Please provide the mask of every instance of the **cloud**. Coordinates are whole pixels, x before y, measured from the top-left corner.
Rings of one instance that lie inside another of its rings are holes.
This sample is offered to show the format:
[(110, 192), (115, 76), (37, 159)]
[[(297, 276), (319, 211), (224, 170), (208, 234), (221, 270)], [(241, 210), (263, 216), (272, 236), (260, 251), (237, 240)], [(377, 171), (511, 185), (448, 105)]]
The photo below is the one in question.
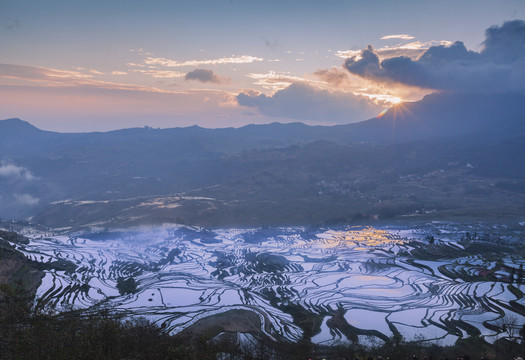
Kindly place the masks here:
[(129, 51), (133, 53), (134, 52), (135, 52), (141, 55), (146, 55), (150, 56), (154, 55), (150, 52), (148, 52), (141, 48), (137, 49), (130, 49)]
[[(433, 46), (441, 46), (439, 45), (449, 46), (453, 44), (453, 42), (446, 40), (434, 40), (425, 42), (419, 41), (414, 41), (406, 43), (402, 43), (391, 46), (384, 46), (373, 50), (378, 56), (381, 59), (398, 56), (407, 56), (411, 58), (416, 59), (429, 48)], [(355, 57), (359, 60), (362, 50), (340, 50), (333, 53), (338, 57), (344, 59)]]
[(183, 77), (186, 75), (183, 73), (178, 71), (164, 70), (132, 70), (135, 72), (142, 73), (146, 75), (152, 76), (154, 78), (178, 78)]
[(437, 90), (468, 91), (483, 91), (488, 92), (513, 90), (518, 91), (525, 90), (525, 21), (515, 20), (487, 29), (483, 49), (479, 52), (467, 50), (462, 42), (458, 41), (448, 46), (442, 45), (429, 47), (415, 60), (405, 56), (392, 57), (381, 60), (377, 52), (371, 45), (358, 55), (347, 59), (344, 66), (350, 73), (380, 82), (391, 82)]
[(130, 67), (135, 67), (144, 68), (147, 66), (143, 64), (132, 63), (134, 62), (129, 62), (125, 64)]
[(315, 83), (309, 82), (316, 87), (333, 91), (337, 90), (367, 97), (376, 104), (380, 105), (384, 107), (389, 107), (403, 100), (409, 101), (419, 99), (433, 91), (421, 89), (393, 83), (383, 84), (351, 74), (342, 66), (316, 70), (313, 75), (322, 80)]
[(487, 29), (485, 33), (485, 41), (484, 39), (482, 54), (488, 58), (492, 59), (499, 62), (507, 62), (525, 58), (525, 21), (519, 20), (515, 20), (513, 21), (505, 22), (501, 27), (493, 26)]
[(387, 35), (380, 38), (382, 40), (396, 39), (403, 40), (410, 40), (415, 39), (415, 37), (408, 34), (399, 34), (395, 35)]
[(331, 68), (329, 69), (322, 69), (318, 70), (313, 74), (315, 75), (327, 83), (332, 85), (334, 86), (338, 86), (348, 78), (347, 74), (340, 69), (338, 68)]
[(337, 50), (339, 51), (335, 51), (335, 55), (340, 58), (345, 59), (346, 59), (350, 57), (359, 57), (362, 51), (360, 50)]
[(2, 162), (0, 165), (0, 177), (3, 177), (16, 180), (23, 180), (30, 181), (35, 179), (32, 173), (27, 169), (23, 167), (17, 166), (13, 164)]
[(347, 123), (359, 121), (373, 117), (382, 109), (366, 97), (342, 92), (332, 92), (325, 90), (319, 90), (310, 85), (303, 83), (295, 83), (284, 89), (276, 92), (273, 96), (269, 96), (252, 91), (241, 93), (237, 96), (237, 101), (241, 105), (258, 109), (261, 114), (274, 117), (283, 117), (307, 121), (320, 122), (333, 124), (338, 123)]
[(23, 193), (23, 194), (14, 193), (13, 195), (15, 200), (19, 205), (28, 206), (33, 206), (37, 204), (40, 200), (28, 194)]
[[(14, 80), (10, 84), (0, 81), (0, 85), (15, 86), (30, 84), (32, 87), (35, 83), (38, 85), (47, 88), (72, 87), (96, 88), (106, 90), (117, 90), (160, 93), (179, 93), (154, 87), (130, 84), (119, 83), (101, 80), (93, 79), (93, 75), (83, 73), (79, 71), (65, 70), (31, 66), (27, 66), (7, 64), (0, 64), (0, 79)], [(144, 72), (152, 76), (155, 74), (163, 75), (162, 71), (146, 70), (134, 70)], [(185, 76), (181, 72), (180, 77)]]
[(307, 82), (307, 80), (303, 78), (290, 75), (290, 72), (283, 72), (279, 73), (274, 71), (270, 71), (266, 73), (250, 73), (246, 76), (252, 79), (256, 80), (255, 85), (259, 85), (267, 89), (277, 90), (281, 90), (289, 86), (294, 83)]
[(71, 70), (62, 70), (50, 68), (5, 64), (0, 64), (0, 76), (5, 78), (22, 79), (48, 80), (59, 81), (62, 79), (88, 79), (93, 77), (93, 75)]
[(237, 64), (251, 63), (254, 62), (262, 61), (265, 59), (261, 58), (247, 55), (240, 56), (236, 56), (232, 57), (215, 59), (203, 60), (194, 60), (180, 61), (172, 60), (165, 58), (148, 56), (144, 61), (145, 64), (152, 65), (160, 65), (168, 67), (193, 67), (205, 65)]
[(213, 83), (220, 84), (223, 80), (211, 70), (205, 69), (195, 69), (195, 70), (188, 72), (184, 77), (186, 81), (190, 80), (194, 80), (199, 81), (205, 83)]

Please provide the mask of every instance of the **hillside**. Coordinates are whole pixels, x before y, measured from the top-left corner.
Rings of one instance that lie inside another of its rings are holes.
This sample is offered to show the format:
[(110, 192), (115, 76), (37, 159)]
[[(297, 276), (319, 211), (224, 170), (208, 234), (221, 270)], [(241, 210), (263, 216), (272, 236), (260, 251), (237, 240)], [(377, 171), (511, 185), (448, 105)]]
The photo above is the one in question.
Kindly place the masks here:
[(525, 163), (525, 120), (519, 110), (524, 97), (520, 94), (493, 96), (474, 94), (433, 94), (416, 103), (400, 104), (381, 117), (354, 124), (334, 126), (309, 126), (299, 123), (284, 124), (250, 125), (239, 128), (207, 129), (196, 127), (165, 129), (138, 128), (99, 133), (78, 133), (66, 134), (43, 131), (19, 119), (0, 120), (0, 131), (4, 139), (0, 144), (0, 197), (0, 216), (10, 218), (34, 217), (36, 221), (53, 226), (65, 226), (115, 222), (119, 224), (174, 222), (213, 225), (240, 225), (324, 223), (405, 216), (508, 216), (519, 219), (524, 214), (525, 170), (520, 164)]
[(15, 232), (0, 230), (0, 304), (8, 297), (17, 295), (32, 300), (38, 287), (40, 286), (43, 272), (39, 270), (37, 266), (30, 261), (21, 253), (15, 249), (14, 244), (29, 244), (29, 239)]

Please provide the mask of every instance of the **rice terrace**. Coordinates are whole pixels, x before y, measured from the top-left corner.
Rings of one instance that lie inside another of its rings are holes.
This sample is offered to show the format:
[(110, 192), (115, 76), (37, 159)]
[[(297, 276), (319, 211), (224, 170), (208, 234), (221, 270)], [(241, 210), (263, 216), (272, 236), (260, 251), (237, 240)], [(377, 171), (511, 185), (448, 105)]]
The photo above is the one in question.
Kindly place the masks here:
[(244, 313), (245, 324), (228, 327), (229, 331), (238, 332), (240, 342), (257, 342), (252, 334), (286, 342), (299, 342), (305, 335), (316, 345), (338, 345), (354, 343), (375, 344), (402, 337), (406, 341), (423, 340), (451, 346), (459, 337), (480, 336), (490, 343), (504, 335), (501, 325), (505, 318), (524, 318), (525, 302), (522, 291), (525, 248), (518, 245), (518, 237), (523, 236), (523, 228), (489, 227), (480, 225), (462, 226), (436, 222), (415, 228), (389, 227), (381, 228), (363, 227), (315, 228), (304, 227), (207, 230), (189, 227), (169, 227), (118, 232), (85, 233), (76, 235), (55, 235), (36, 231), (27, 233), (29, 244), (19, 244), (17, 249), (36, 262), (48, 263), (59, 262), (70, 264), (66, 270), (48, 270), (38, 288), (34, 306), (55, 309), (109, 307), (133, 316), (143, 316), (172, 333), (204, 332), (211, 326), (204, 319), (217, 318), (214, 336), (221, 332), (221, 314)]

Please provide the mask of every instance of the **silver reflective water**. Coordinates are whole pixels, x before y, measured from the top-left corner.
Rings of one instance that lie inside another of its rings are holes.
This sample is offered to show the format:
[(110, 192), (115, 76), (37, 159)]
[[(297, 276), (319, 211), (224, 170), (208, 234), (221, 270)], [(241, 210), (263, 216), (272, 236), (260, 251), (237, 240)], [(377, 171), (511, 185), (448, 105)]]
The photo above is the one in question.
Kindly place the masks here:
[[(506, 315), (522, 318), (515, 310), (525, 305), (525, 301), (509, 289), (508, 269), (517, 269), (525, 260), (516, 254), (499, 254), (499, 260), (484, 253), (467, 255), (459, 238), (464, 232), (443, 227), (432, 245), (422, 230), (395, 228), (347, 227), (338, 229), (297, 227), (291, 228), (227, 229), (212, 230), (183, 227), (165, 227), (151, 230), (76, 236), (45, 236), (33, 233), (30, 244), (20, 249), (34, 261), (45, 262), (64, 259), (78, 265), (75, 272), (48, 271), (38, 291), (36, 305), (57, 309), (86, 308), (100, 304), (125, 311), (131, 315), (144, 316), (176, 333), (203, 318), (234, 309), (251, 310), (261, 319), (261, 331), (276, 339), (298, 341), (303, 335), (301, 328), (294, 324), (289, 305), (301, 308), (310, 316), (320, 318), (323, 323), (311, 341), (322, 344), (380, 341), (393, 337), (397, 331), (407, 340), (426, 339), (446, 344), (478, 332), (490, 342), (498, 335), (493, 325)], [(137, 293), (120, 295), (116, 285), (118, 277), (133, 277), (138, 283)], [(457, 257), (435, 260), (420, 256), (421, 249), (438, 253), (458, 253)], [(340, 322), (355, 326), (357, 336), (350, 340), (341, 330)]]

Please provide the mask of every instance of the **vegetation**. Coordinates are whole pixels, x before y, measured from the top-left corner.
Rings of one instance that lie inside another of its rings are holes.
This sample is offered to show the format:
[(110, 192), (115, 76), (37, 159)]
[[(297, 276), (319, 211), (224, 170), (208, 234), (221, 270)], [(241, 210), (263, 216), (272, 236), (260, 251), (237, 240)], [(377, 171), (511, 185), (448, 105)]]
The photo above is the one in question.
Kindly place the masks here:
[(131, 294), (136, 292), (138, 283), (137, 282), (133, 277), (127, 278), (127, 279), (123, 277), (119, 277), (117, 280), (117, 284), (116, 286), (118, 290), (121, 295), (127, 294)]
[(15, 291), (21, 296), (31, 298), (40, 284), (42, 275), (35, 263), (29, 261), (19, 252), (18, 252), (10, 242), (22, 244), (27, 244), (29, 240), (15, 232), (0, 230), (0, 290), (0, 303), (5, 295)]

